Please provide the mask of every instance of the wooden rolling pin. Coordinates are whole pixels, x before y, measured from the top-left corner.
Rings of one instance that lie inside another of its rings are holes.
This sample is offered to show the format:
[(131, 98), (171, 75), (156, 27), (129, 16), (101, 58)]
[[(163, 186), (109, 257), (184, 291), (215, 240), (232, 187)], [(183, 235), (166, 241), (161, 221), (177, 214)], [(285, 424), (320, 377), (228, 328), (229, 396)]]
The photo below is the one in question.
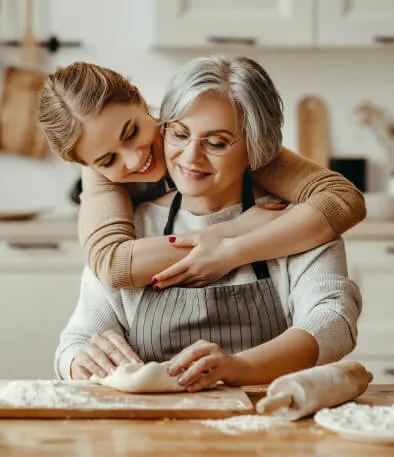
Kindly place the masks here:
[(373, 378), (372, 374), (366, 370), (364, 366), (357, 362), (349, 360), (345, 360), (325, 365), (319, 366), (282, 376), (271, 383), (267, 391), (267, 396), (257, 403), (256, 409), (259, 414), (274, 415), (293, 421), (313, 413), (322, 408), (334, 406), (354, 399), (364, 392)]

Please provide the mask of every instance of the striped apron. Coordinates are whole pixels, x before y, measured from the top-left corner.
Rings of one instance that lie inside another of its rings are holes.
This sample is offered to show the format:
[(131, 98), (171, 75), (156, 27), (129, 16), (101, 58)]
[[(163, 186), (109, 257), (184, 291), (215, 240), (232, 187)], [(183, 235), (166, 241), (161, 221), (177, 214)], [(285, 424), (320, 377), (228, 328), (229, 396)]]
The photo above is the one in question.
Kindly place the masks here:
[[(213, 285), (201, 288), (188, 288), (174, 287), (154, 292), (152, 286), (146, 287), (137, 308), (129, 338), (130, 344), (144, 362), (153, 361), (161, 362), (170, 359), (186, 347), (201, 339), (219, 344), (227, 353), (236, 353), (268, 341), (284, 332), (288, 326), (279, 297), (271, 279), (266, 261), (252, 264), (257, 280), (251, 283), (234, 285)], [(255, 204), (250, 176), (245, 172), (242, 195), (242, 211), (246, 211)], [(167, 223), (163, 235), (172, 234), (175, 217), (181, 205), (182, 195), (177, 193), (172, 202)]]

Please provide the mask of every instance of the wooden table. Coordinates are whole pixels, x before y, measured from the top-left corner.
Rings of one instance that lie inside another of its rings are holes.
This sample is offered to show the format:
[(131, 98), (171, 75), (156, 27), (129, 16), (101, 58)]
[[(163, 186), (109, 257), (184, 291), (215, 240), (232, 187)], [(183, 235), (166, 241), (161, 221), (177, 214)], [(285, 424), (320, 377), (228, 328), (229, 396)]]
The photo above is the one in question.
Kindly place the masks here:
[[(313, 456), (326, 457), (377, 457), (394, 457), (394, 446), (378, 445), (348, 441), (315, 425), (311, 419), (304, 419), (289, 426), (273, 428), (266, 431), (250, 432), (235, 436), (226, 435), (215, 429), (191, 420), (93, 420), (0, 420), (0, 457), (21, 457), (26, 456), (45, 457), (53, 455), (57, 457), (112, 457), (137, 455), (150, 456), (185, 456), (189, 457), (226, 456), (245, 456), (278, 457), (282, 456), (303, 457)], [(394, 403), (394, 385), (372, 385), (359, 401), (377, 405), (390, 405)], [(254, 402), (262, 395), (258, 389), (247, 391)]]

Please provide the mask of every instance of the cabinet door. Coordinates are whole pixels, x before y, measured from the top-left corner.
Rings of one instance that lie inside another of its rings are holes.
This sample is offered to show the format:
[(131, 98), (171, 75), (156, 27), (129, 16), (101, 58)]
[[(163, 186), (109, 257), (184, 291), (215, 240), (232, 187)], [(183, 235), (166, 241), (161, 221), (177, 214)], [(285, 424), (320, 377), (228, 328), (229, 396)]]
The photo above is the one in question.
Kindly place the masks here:
[(372, 46), (394, 41), (394, 4), (393, 0), (318, 0), (317, 35), (317, 45), (322, 46)]
[(68, 243), (35, 245), (30, 243), (13, 245), (0, 244), (0, 378), (18, 379), (27, 378), (54, 378), (54, 355), (61, 331), (64, 327), (77, 303), (80, 284), (80, 277), (83, 266), (79, 245), (75, 242), (75, 247)]
[(271, 47), (284, 46), (288, 47), (297, 46), (312, 46), (313, 0), (177, 0), (154, 0), (154, 46), (159, 47), (168, 47), (183, 48), (222, 44), (237, 45), (255, 45)]
[(354, 354), (371, 357), (394, 357), (394, 242), (356, 241), (347, 241), (346, 246), (349, 268), (349, 275), (359, 285), (363, 299), (363, 308), (359, 323), (359, 333), (358, 344)]

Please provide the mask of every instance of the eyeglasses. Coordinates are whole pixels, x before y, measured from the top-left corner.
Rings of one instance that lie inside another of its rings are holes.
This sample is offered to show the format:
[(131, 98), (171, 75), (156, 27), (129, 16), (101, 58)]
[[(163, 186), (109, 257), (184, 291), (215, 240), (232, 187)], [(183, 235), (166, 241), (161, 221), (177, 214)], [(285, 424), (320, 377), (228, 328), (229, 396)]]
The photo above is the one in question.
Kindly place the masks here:
[(173, 146), (183, 149), (190, 145), (193, 140), (198, 141), (202, 149), (208, 154), (216, 156), (221, 156), (227, 153), (233, 145), (240, 141), (240, 138), (234, 140), (230, 142), (219, 136), (213, 135), (206, 137), (193, 137), (185, 132), (172, 127), (166, 127), (161, 130), (164, 140)]

